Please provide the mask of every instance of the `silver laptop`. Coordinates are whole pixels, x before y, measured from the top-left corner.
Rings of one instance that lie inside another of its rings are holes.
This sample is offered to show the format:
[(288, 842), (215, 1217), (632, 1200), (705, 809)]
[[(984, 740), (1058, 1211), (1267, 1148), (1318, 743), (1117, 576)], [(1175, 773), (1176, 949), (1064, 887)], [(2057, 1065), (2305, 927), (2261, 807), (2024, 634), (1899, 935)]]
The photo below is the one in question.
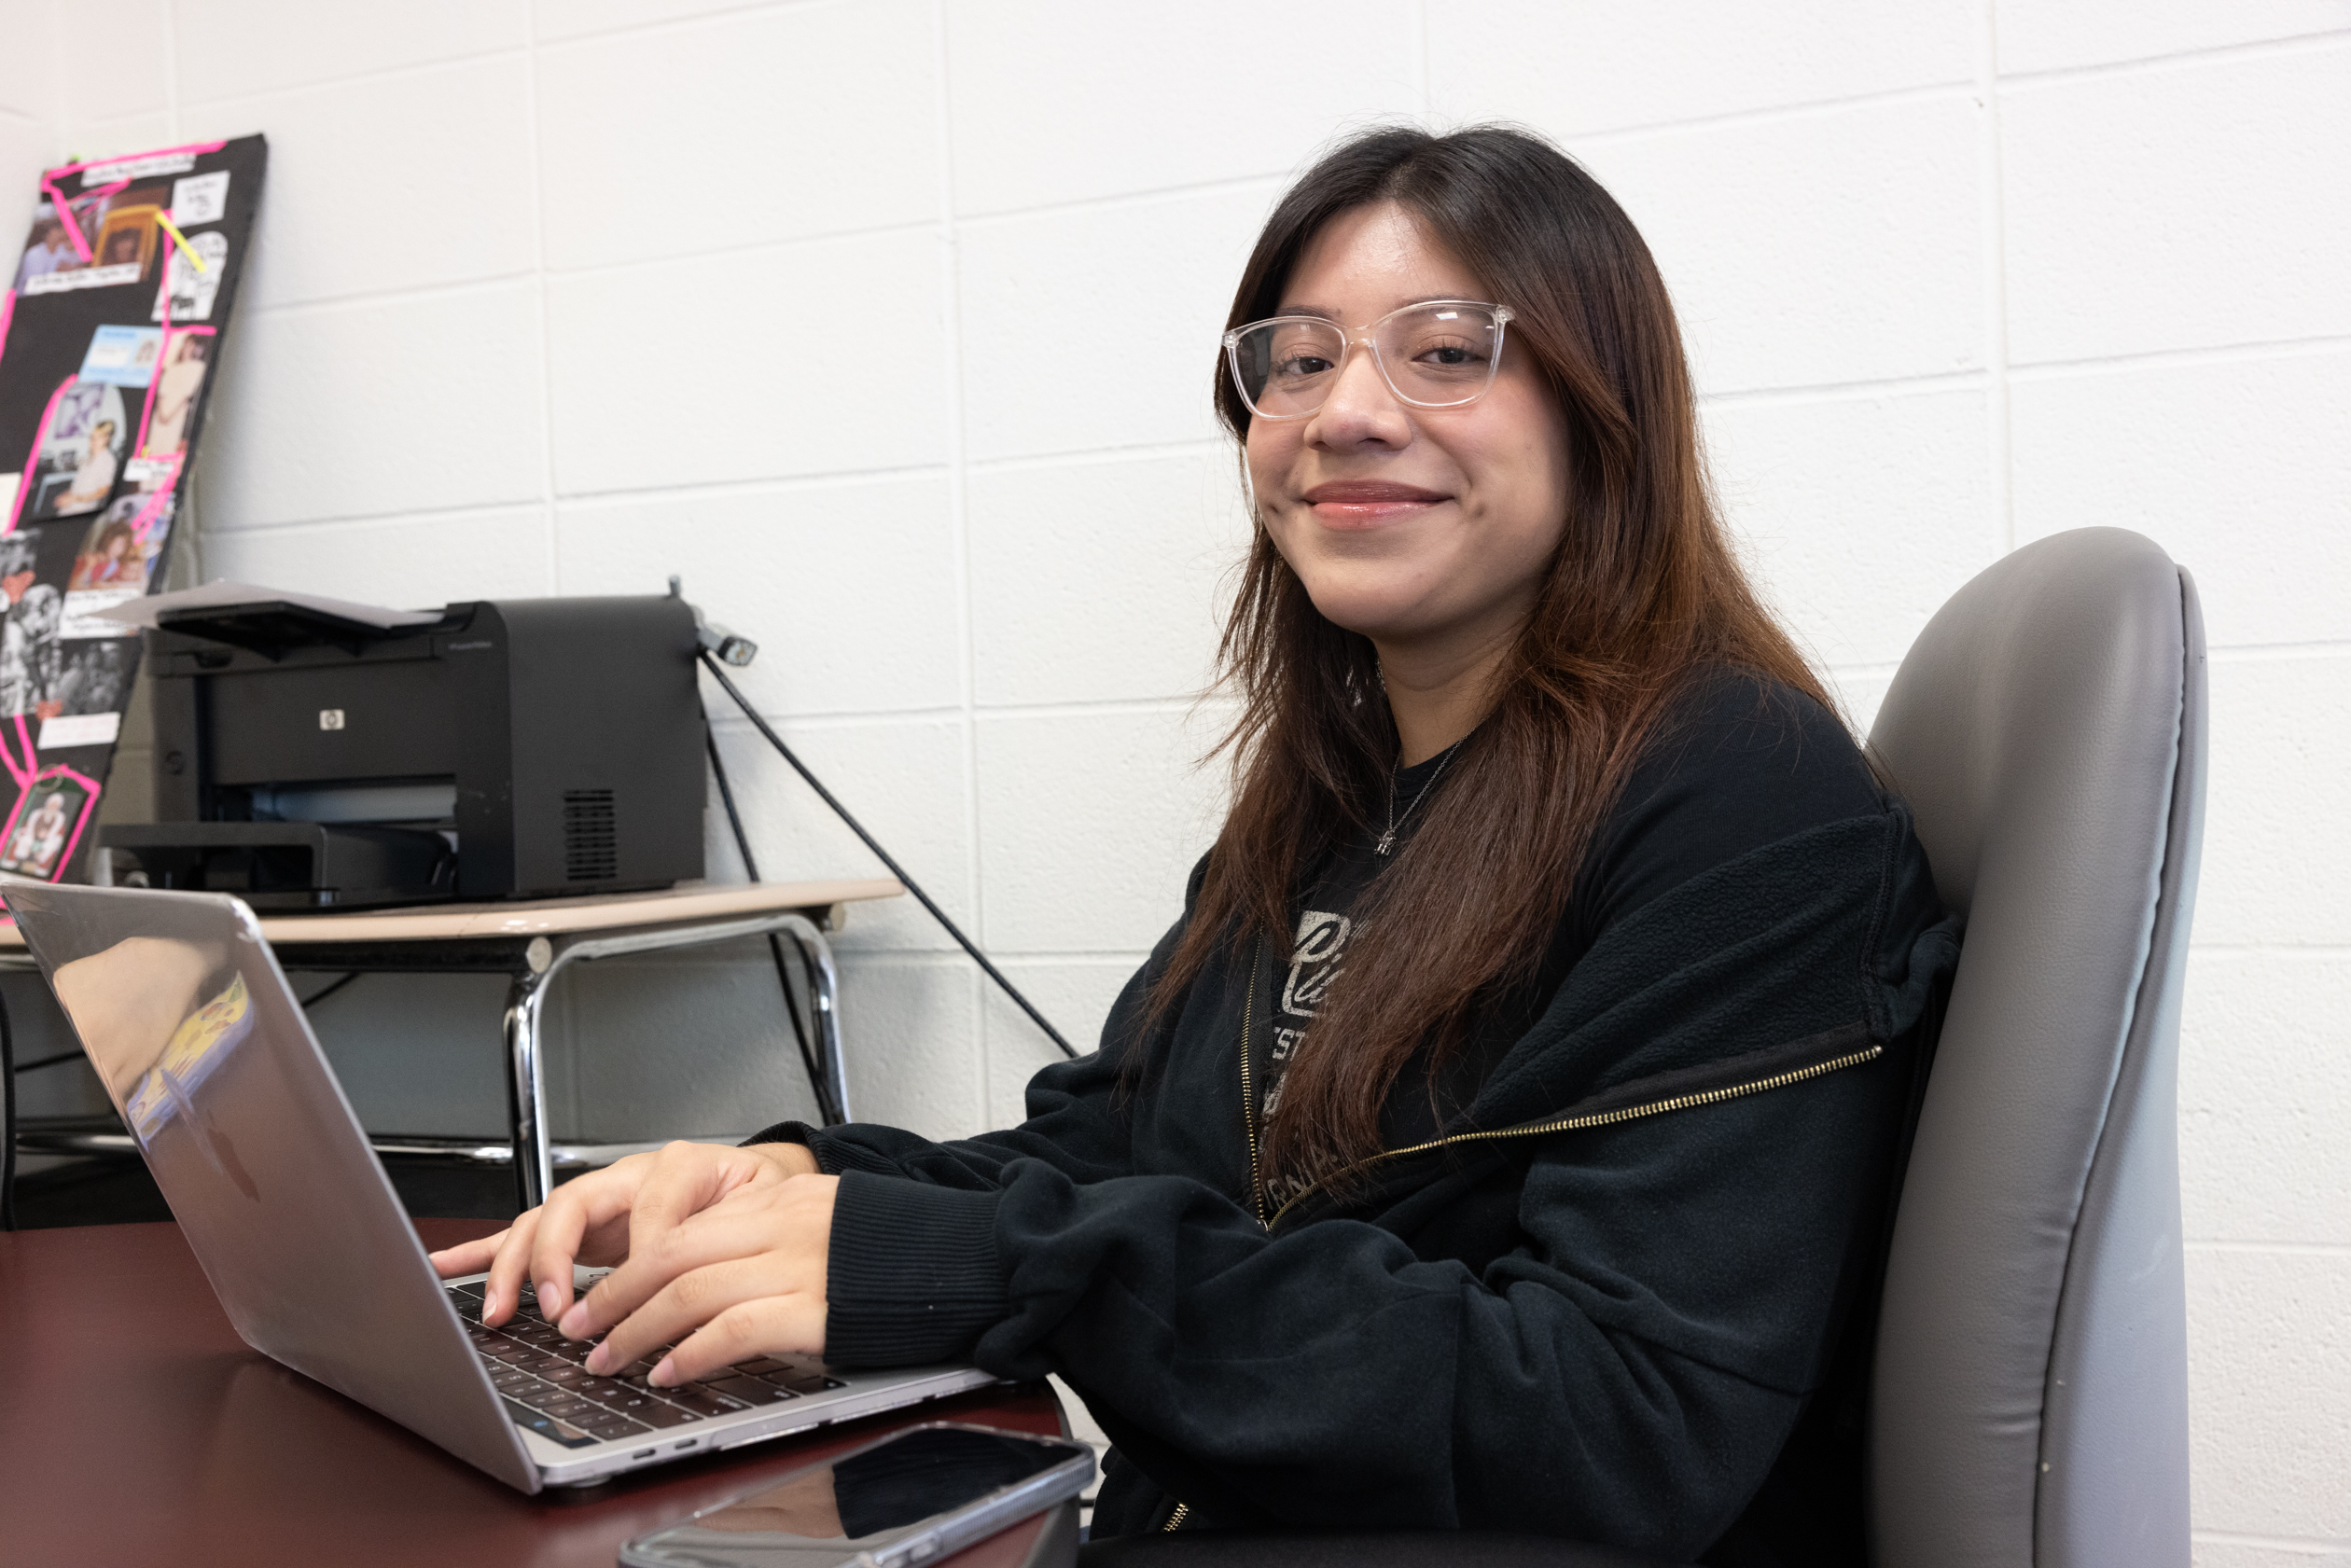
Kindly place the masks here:
[[(248, 907), (225, 895), (9, 883), (4, 897), (238, 1334), (253, 1348), (348, 1395), (521, 1491), (593, 1483), (622, 1472), (776, 1437), (967, 1391), (995, 1380), (967, 1365), (852, 1372), (796, 1357), (761, 1358), (701, 1383), (656, 1391), (644, 1382), (645, 1363), (607, 1380), (585, 1372), (586, 1344), (564, 1340), (529, 1307), (495, 1330), (480, 1323), (480, 1279), (438, 1280)], [(575, 1281), (583, 1287), (602, 1271), (581, 1269)]]

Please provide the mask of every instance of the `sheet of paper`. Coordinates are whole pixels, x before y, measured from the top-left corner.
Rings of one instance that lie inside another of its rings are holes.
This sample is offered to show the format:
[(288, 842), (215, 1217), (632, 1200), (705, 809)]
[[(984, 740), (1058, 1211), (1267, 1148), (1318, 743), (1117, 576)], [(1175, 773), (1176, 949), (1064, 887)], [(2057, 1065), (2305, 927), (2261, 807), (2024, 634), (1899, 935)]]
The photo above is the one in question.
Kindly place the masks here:
[(93, 618), (105, 618), (138, 627), (157, 627), (163, 613), (275, 602), (298, 605), (348, 620), (387, 630), (430, 624), (441, 619), (441, 611), (401, 611), (220, 578), (194, 589), (141, 597), (96, 613)]

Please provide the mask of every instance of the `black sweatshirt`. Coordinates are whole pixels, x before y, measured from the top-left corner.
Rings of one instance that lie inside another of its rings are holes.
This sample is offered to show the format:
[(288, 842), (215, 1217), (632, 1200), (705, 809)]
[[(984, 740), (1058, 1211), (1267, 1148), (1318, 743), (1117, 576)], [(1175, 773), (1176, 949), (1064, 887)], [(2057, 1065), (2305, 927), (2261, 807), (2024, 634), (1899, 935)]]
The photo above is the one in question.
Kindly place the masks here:
[[(945, 1145), (882, 1126), (781, 1126), (759, 1136), (803, 1141), (840, 1183), (828, 1258), (828, 1360), (858, 1367), (968, 1358), (1005, 1377), (1064, 1376), (1115, 1440), (1094, 1520), (1096, 1535), (1181, 1527), (1457, 1528), (1533, 1532), (1728, 1564), (1861, 1561), (1859, 1408), (1886, 1208), (1939, 992), (1957, 951), (1904, 807), (1882, 795), (1843, 726), (1794, 692), (1728, 673), (1696, 684), (1660, 728), (1593, 843), (1533, 994), (1502, 1006), (1432, 1113), (1426, 1075), (1408, 1070), (1388, 1107), (1391, 1134), (1437, 1131), (1370, 1167), (1346, 1205), (1313, 1189), (1259, 1221), (1243, 1078), (1244, 1008), (1281, 993), (1296, 955), (1255, 944), (1206, 967), (1160, 1029), (1142, 1031), (1146, 992), (1185, 928), (1179, 921), (1114, 1005), (1097, 1052), (1036, 1074), (1021, 1127)], [(1141, 1094), (1120, 1097), (1123, 1060), (1148, 1050)], [(1258, 1021), (1247, 1048), (1259, 1074), (1273, 1044)]]

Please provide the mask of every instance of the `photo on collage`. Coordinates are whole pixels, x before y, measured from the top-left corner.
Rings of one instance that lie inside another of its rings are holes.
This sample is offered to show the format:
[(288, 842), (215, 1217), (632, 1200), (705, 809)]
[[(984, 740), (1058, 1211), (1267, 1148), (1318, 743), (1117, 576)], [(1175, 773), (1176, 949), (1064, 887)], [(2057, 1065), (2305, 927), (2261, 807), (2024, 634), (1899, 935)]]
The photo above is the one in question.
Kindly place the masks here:
[(227, 270), (230, 249), (229, 238), (216, 229), (188, 235), (188, 246), (204, 264), (201, 271), (176, 245), (173, 246), (165, 269), (165, 285), (151, 312), (151, 320), (164, 321), (167, 302), (169, 318), (174, 323), (209, 321), (222, 279)]
[[(13, 604), (35, 581), (38, 574), (42, 534), (40, 530), (23, 530), (0, 536), (0, 594), (5, 594), (6, 604)], [(0, 605), (0, 613), (5, 613), (5, 605)]]
[(36, 779), (19, 800), (16, 812), (0, 840), (0, 870), (48, 881), (56, 874), (77, 825), (93, 796), (90, 787), (76, 778), (54, 774)]
[(62, 709), (55, 693), (62, 672), (60, 631), (63, 614), (63, 593), (49, 583), (34, 582), (13, 596), (0, 625), (0, 717), (22, 715), (43, 718), (53, 716)]
[(83, 381), (105, 382), (120, 386), (144, 388), (150, 384), (161, 349), (162, 333), (160, 328), (102, 324), (94, 332), (80, 367), (79, 377)]
[(93, 248), (96, 267), (105, 268), (136, 265), (144, 271), (152, 258), (160, 232), (158, 218), (164, 209), (148, 205), (114, 211), (107, 215)]
[(122, 639), (102, 639), (63, 643), (62, 668), (50, 698), (60, 715), (76, 715), (118, 712), (127, 704), (133, 644)]
[(151, 523), (143, 542), (136, 522), (139, 513), (153, 498), (147, 492), (136, 492), (118, 498), (87, 531), (66, 584), (69, 592), (145, 590), (153, 561), (160, 549), (164, 530)]
[(122, 463), (133, 436), (120, 387), (109, 382), (78, 376), (59, 396), (52, 419), (25, 481), (30, 490), (21, 514), (32, 521), (84, 515), (104, 507), (119, 477)]
[(22, 528), (0, 538), (0, 592), (7, 600), (5, 616), (0, 617), (0, 718), (17, 715), (45, 719), (61, 711), (56, 688), (63, 669), (61, 643), (66, 601), (63, 590), (82, 530), (53, 528)]
[(21, 295), (32, 279), (54, 272), (79, 269), (83, 264), (78, 251), (72, 243), (52, 201), (43, 200), (35, 207), (31, 231), (17, 266), (10, 287)]
[(169, 340), (152, 387), (152, 405), (142, 456), (164, 458), (185, 451), (189, 421), (209, 368), (215, 340), (209, 332), (173, 332), (165, 334)]
[(171, 210), (170, 187), (149, 184), (103, 195), (70, 195), (62, 214), (52, 197), (38, 203), (10, 285), (20, 294), (31, 296), (82, 286), (104, 286), (138, 282), (149, 272), (163, 237), (159, 219)]
[(175, 498), (164, 494), (159, 506), (154, 493), (143, 491), (120, 496), (83, 535), (65, 578), (66, 590), (60, 637), (69, 642), (85, 639), (135, 639), (137, 629), (119, 621), (101, 617), (102, 614), (145, 593), (168, 540)]

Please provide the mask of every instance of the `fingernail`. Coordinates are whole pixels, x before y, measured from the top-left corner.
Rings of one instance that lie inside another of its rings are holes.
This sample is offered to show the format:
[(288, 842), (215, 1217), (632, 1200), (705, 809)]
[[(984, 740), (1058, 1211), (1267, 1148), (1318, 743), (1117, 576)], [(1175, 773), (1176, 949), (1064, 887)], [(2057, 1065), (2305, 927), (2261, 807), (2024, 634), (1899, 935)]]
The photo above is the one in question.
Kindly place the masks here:
[(653, 1383), (665, 1386), (675, 1379), (674, 1357), (665, 1354), (649, 1374), (648, 1381)]
[(586, 1315), (583, 1303), (577, 1301), (563, 1315), (557, 1325), (560, 1331), (569, 1338), (577, 1339), (584, 1337)]
[(557, 1299), (554, 1285), (550, 1283), (541, 1283), (537, 1287), (537, 1297), (540, 1312), (551, 1320), (556, 1314), (556, 1303)]
[(494, 1314), (497, 1308), (498, 1297), (494, 1288), (485, 1284), (482, 1311), (485, 1316)]

